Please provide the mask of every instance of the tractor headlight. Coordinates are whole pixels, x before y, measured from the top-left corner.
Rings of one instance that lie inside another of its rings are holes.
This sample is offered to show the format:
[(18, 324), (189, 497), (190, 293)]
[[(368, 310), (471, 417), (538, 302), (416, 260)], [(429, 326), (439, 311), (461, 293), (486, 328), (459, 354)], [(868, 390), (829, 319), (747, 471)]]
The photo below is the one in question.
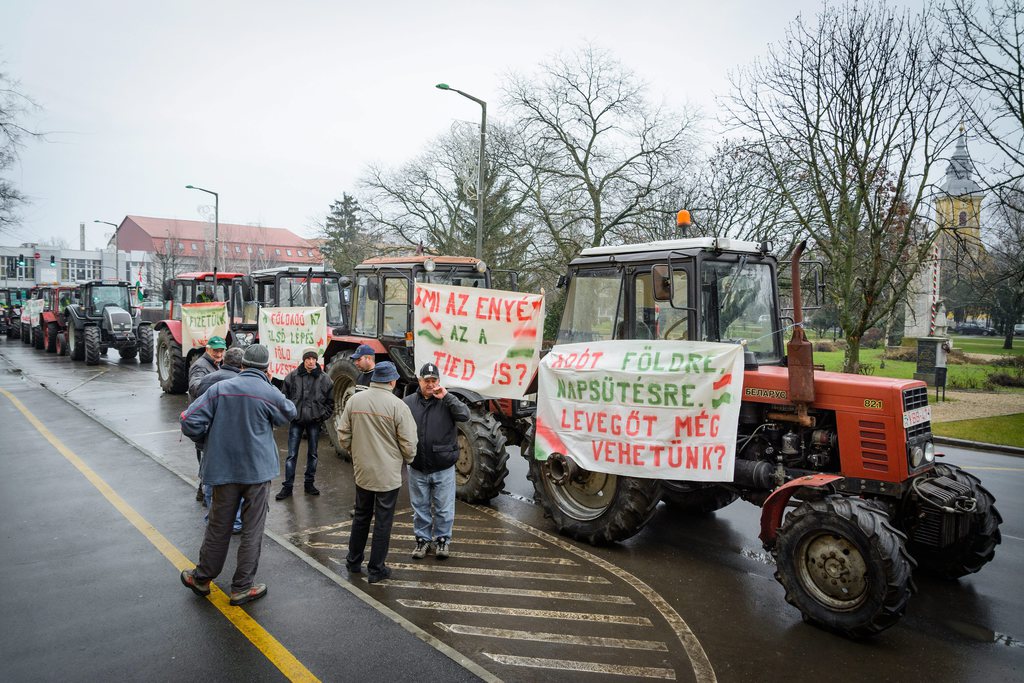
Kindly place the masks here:
[(911, 466), (914, 468), (920, 467), (925, 461), (925, 453), (924, 448), (920, 445), (913, 445), (910, 454)]
[(933, 442), (930, 441), (924, 444), (924, 457), (925, 461), (930, 463), (935, 461), (935, 448)]

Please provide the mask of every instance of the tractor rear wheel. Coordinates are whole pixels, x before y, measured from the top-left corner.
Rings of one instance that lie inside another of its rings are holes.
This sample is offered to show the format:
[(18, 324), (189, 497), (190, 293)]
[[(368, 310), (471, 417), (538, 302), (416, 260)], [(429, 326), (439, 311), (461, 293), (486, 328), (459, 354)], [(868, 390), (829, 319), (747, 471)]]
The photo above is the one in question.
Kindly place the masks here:
[(162, 329), (159, 335), (156, 356), (158, 376), (161, 387), (164, 392), (171, 394), (183, 394), (187, 389), (188, 385), (186, 364), (179, 344), (168, 329)]
[(57, 344), (58, 328), (57, 324), (52, 322), (47, 324), (46, 331), (43, 342), (44, 350), (49, 353), (55, 353), (57, 350)]
[(83, 331), (83, 341), (85, 361), (87, 365), (95, 365), (99, 363), (100, 357), (100, 331), (98, 327), (94, 326), (86, 326)]
[(663, 481), (663, 499), (671, 510), (684, 514), (693, 515), (708, 515), (732, 503), (738, 498), (738, 494), (722, 486), (680, 481)]
[(138, 329), (138, 356), (140, 364), (152, 364), (154, 356), (154, 341), (152, 327), (149, 325), (140, 325)]
[(347, 460), (351, 460), (351, 455), (347, 450), (341, 447), (338, 432), (338, 423), (344, 407), (348, 400), (355, 392), (356, 382), (361, 374), (352, 361), (347, 350), (334, 355), (327, 369), (327, 373), (333, 385), (334, 415), (326, 421), (324, 427), (338, 457)]
[(1000, 525), (1002, 521), (1001, 515), (995, 507), (995, 498), (981, 483), (977, 477), (954, 465), (939, 463), (934, 468), (936, 475), (947, 477), (969, 488), (975, 500), (975, 509), (973, 513), (962, 513), (970, 516), (969, 531), (962, 540), (943, 548), (937, 548), (913, 542), (909, 544), (909, 551), (922, 569), (943, 578), (953, 580), (978, 571), (994, 557), (995, 548), (1001, 541)]
[(641, 530), (654, 513), (661, 496), (660, 480), (626, 477), (580, 469), (577, 477), (570, 477), (563, 483), (557, 483), (550, 470), (551, 459), (543, 461), (530, 457), (528, 478), (533, 482), (536, 498), (542, 505), (547, 515), (551, 517), (560, 533), (593, 545), (604, 545), (629, 538)]
[(487, 503), (501, 493), (508, 471), (507, 466), (508, 456), (505, 437), (496, 418), (484, 409), (470, 406), (470, 420), (457, 423), (457, 439), (459, 447), (459, 456), (455, 466), (456, 494), (459, 499), (468, 503)]
[(81, 361), (85, 359), (84, 336), (84, 328), (77, 328), (69, 324), (68, 331), (68, 350), (72, 360)]
[(914, 588), (912, 574), (915, 563), (905, 548), (906, 536), (894, 527), (883, 510), (864, 500), (839, 496), (828, 496), (820, 500), (806, 501), (786, 516), (772, 552), (777, 564), (776, 578), (785, 589), (786, 600), (800, 610), (805, 621), (857, 638), (874, 635), (894, 625), (903, 615)]

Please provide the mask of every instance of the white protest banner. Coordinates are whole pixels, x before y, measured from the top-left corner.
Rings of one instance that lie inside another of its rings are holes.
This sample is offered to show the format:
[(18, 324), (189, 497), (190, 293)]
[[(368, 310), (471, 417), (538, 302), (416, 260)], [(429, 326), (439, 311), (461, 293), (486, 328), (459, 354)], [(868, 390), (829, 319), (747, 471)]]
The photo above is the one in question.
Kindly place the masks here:
[(187, 355), (193, 348), (202, 348), (206, 346), (210, 337), (219, 336), (226, 338), (228, 330), (228, 322), (225, 302), (204, 302), (200, 303), (185, 304), (181, 305), (181, 318), (182, 354)]
[(28, 325), (32, 325), (37, 320), (44, 310), (45, 306), (44, 300), (40, 299), (30, 299), (23, 302), (21, 313), (21, 322)]
[(714, 482), (732, 480), (743, 378), (743, 353), (740, 345), (705, 342), (632, 340), (558, 345), (541, 361), (534, 456), (542, 461), (557, 451), (587, 470), (634, 477)]
[(302, 351), (308, 347), (315, 347), (322, 358), (327, 340), (326, 307), (271, 307), (261, 309), (259, 316), (259, 341), (267, 347), (270, 353), (270, 364), (267, 372), (274, 378), (282, 379), (301, 364)]
[(465, 388), (489, 397), (521, 399), (532, 381), (538, 366), (544, 317), (544, 301), (542, 295), (444, 285), (416, 283), (414, 303), (415, 363), (417, 370), (428, 362), (435, 363), (439, 369), (444, 386)]

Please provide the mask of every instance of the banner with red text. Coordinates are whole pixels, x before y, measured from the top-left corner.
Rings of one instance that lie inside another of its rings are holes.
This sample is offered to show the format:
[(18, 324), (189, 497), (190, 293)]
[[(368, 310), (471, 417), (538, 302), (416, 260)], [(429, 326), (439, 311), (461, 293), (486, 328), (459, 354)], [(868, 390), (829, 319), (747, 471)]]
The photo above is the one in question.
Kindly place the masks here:
[(308, 347), (315, 347), (322, 358), (327, 341), (327, 335), (325, 307), (271, 307), (261, 309), (259, 316), (259, 342), (267, 346), (270, 353), (270, 364), (267, 370), (271, 377), (281, 379), (301, 364), (303, 350)]
[(210, 337), (219, 336), (226, 338), (228, 330), (228, 322), (225, 302), (201, 302), (203, 303), (182, 304), (181, 309), (181, 318), (182, 354), (187, 356), (188, 352), (194, 348), (205, 348)]
[(558, 345), (541, 361), (540, 370), (534, 457), (542, 460), (554, 453), (564, 454), (586, 470), (636, 477), (714, 482), (732, 481), (743, 379), (743, 351), (740, 345), (708, 342), (626, 340)]
[(39, 317), (43, 312), (45, 308), (45, 303), (43, 299), (27, 299), (22, 305), (20, 321), (27, 325), (33, 325), (39, 321)]
[(415, 363), (417, 371), (427, 362), (435, 363), (439, 368), (442, 383), (448, 388), (457, 387), (468, 389), (489, 397), (522, 399), (537, 370), (543, 331), (544, 305), (543, 295), (445, 285), (416, 283), (414, 304)]

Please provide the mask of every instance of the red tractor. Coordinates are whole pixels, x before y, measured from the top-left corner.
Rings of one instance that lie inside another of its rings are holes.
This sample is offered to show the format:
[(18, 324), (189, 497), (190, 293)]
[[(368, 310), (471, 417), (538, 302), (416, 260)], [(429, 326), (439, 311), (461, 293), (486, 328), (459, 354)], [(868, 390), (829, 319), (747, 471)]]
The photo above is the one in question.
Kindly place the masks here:
[(220, 272), (216, 273), (216, 284), (213, 272), (187, 272), (165, 281), (163, 287), (166, 317), (153, 325), (154, 332), (158, 335), (156, 350), (158, 378), (164, 392), (172, 394), (182, 394), (188, 389), (188, 368), (193, 360), (203, 354), (203, 349), (182, 350), (181, 321), (181, 304), (208, 302), (228, 302), (229, 320), (233, 321), (232, 313), (237, 306), (237, 316), (242, 316), (241, 298), (236, 302), (231, 300), (234, 285), (242, 280), (242, 273)]
[[(395, 364), (401, 376), (396, 392), (406, 395), (417, 389), (413, 342), (413, 296), (416, 282), (487, 288), (491, 287), (491, 273), (483, 262), (474, 258), (445, 256), (402, 256), (369, 259), (356, 267), (355, 277), (351, 284), (348, 328), (334, 329), (325, 358), (327, 371), (334, 384), (336, 413), (340, 414), (360, 374), (349, 356), (359, 344), (367, 344), (375, 350), (377, 361), (390, 360)], [(500, 415), (492, 412), (497, 403), (472, 391), (454, 388), (450, 391), (470, 406), (471, 420), (459, 424), (460, 457), (456, 465), (456, 485), (459, 498), (468, 502), (486, 502), (498, 495), (507, 474), (506, 437)], [(343, 453), (334, 428), (327, 430), (338, 453)], [(514, 402), (503, 402), (510, 410)]]
[(39, 324), (34, 326), (32, 331), (33, 345), (50, 353), (61, 355), (67, 355), (67, 320), (65, 312), (70, 305), (79, 303), (79, 293), (77, 285), (70, 286), (44, 287), (39, 288), (38, 294), (45, 302), (43, 311), (40, 315)]
[(993, 559), (1001, 521), (992, 496), (975, 476), (952, 464), (936, 463), (926, 386), (923, 382), (816, 371), (801, 324), (798, 248), (793, 257), (793, 338), (784, 352), (775, 260), (764, 245), (717, 238), (700, 238), (586, 249), (569, 266), (566, 303), (557, 340), (562, 343), (628, 339), (695, 340), (745, 344), (745, 369), (734, 479), (723, 485), (624, 477), (586, 470), (563, 453), (539, 461), (525, 448), (537, 497), (561, 533), (596, 545), (634, 536), (650, 518), (661, 499), (681, 513), (709, 513), (742, 498), (762, 508), (760, 539), (776, 560), (776, 579), (806, 620), (857, 638), (888, 629), (903, 615), (913, 589), (914, 566), (950, 580), (974, 572)]

